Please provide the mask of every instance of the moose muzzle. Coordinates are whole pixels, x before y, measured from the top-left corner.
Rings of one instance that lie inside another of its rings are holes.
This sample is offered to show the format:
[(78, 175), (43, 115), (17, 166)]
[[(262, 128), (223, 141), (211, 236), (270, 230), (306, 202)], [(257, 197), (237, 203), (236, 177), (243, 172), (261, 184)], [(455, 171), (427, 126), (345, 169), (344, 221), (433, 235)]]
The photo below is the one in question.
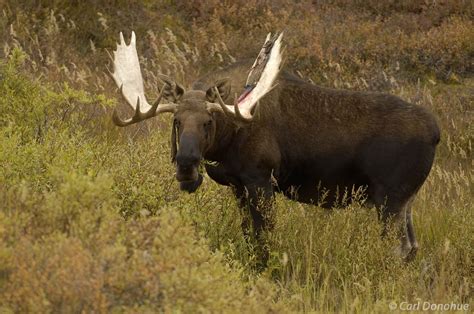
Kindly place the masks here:
[(199, 140), (192, 134), (185, 134), (180, 137), (178, 152), (176, 156), (177, 170), (176, 178), (180, 183), (180, 189), (190, 192), (194, 192), (201, 184), (203, 179), (202, 175), (198, 173), (198, 169), (201, 157), (201, 154), (199, 144)]

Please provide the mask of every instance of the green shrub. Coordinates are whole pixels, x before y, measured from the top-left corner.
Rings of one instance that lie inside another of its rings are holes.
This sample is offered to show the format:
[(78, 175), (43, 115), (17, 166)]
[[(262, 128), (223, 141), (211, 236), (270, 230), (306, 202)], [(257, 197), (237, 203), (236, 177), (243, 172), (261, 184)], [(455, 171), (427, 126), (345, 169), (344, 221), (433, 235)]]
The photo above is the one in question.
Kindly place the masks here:
[[(387, 312), (388, 303), (420, 300), (435, 303), (472, 303), (472, 279), (474, 231), (474, 193), (472, 99), (473, 43), (472, 6), (469, 1), (299, 1), (219, 1), (201, 2), (166, 1), (98, 2), (31, 1), (7, 1), (0, 16), (1, 49), (0, 75), (0, 312), (336, 312)], [(435, 112), (443, 132), (434, 167), (413, 204), (415, 226), (421, 248), (416, 259), (408, 265), (393, 257), (394, 237), (381, 238), (375, 211), (353, 203), (346, 209), (325, 210), (317, 206), (303, 205), (278, 196), (274, 206), (275, 229), (264, 236), (270, 249), (269, 267), (260, 274), (255, 271), (257, 251), (242, 237), (240, 211), (232, 192), (207, 178), (195, 195), (179, 192), (169, 154), (169, 117), (164, 117), (119, 130), (110, 121), (111, 107), (122, 103), (106, 71), (107, 55), (104, 49), (113, 50), (119, 30), (127, 32), (137, 30), (139, 51), (151, 99), (158, 85), (157, 72), (169, 74), (188, 86), (199, 75), (246, 57), (254, 57), (267, 31), (285, 30), (287, 66), (305, 78), (329, 87), (387, 91)]]

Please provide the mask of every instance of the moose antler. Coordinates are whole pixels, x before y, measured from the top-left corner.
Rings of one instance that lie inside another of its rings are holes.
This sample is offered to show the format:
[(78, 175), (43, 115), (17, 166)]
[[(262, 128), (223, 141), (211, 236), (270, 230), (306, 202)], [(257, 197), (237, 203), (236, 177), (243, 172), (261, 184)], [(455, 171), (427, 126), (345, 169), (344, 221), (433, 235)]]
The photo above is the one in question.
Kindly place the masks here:
[(177, 108), (177, 104), (159, 104), (163, 95), (164, 88), (162, 88), (160, 94), (154, 104), (150, 105), (145, 97), (143, 81), (136, 47), (136, 37), (134, 32), (132, 32), (130, 44), (126, 45), (122, 32), (120, 32), (120, 44), (117, 44), (117, 49), (114, 53), (113, 66), (114, 64), (114, 73), (110, 73), (127, 102), (135, 111), (134, 117), (122, 121), (118, 116), (116, 108), (113, 114), (113, 122), (118, 126), (122, 127), (139, 122), (165, 112), (175, 112)]
[(220, 108), (230, 117), (242, 122), (248, 122), (252, 121), (253, 117), (251, 113), (252, 109), (259, 103), (259, 100), (274, 88), (273, 84), (279, 72), (282, 58), (280, 50), (281, 46), (282, 32), (278, 37), (269, 33), (260, 52), (249, 73), (244, 93), (238, 99), (233, 106), (226, 105), (223, 101), (216, 87), (214, 88)]

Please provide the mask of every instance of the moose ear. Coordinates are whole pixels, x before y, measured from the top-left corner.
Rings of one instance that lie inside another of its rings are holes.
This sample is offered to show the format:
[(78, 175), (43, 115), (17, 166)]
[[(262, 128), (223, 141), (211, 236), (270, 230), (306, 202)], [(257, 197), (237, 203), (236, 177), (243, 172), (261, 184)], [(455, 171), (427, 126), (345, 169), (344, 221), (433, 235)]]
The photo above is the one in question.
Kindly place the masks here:
[(170, 102), (174, 102), (174, 103), (178, 101), (184, 93), (184, 88), (179, 84), (172, 80), (168, 77), (164, 75), (159, 75), (160, 79), (165, 82), (162, 93), (163, 93), (164, 100), (165, 99)]
[(217, 81), (216, 81), (214, 85), (207, 90), (206, 95), (208, 101), (211, 102), (216, 102), (217, 100), (217, 96), (214, 88), (216, 87), (222, 99), (225, 101), (228, 97), (230, 95), (231, 85), (228, 78), (224, 78)]

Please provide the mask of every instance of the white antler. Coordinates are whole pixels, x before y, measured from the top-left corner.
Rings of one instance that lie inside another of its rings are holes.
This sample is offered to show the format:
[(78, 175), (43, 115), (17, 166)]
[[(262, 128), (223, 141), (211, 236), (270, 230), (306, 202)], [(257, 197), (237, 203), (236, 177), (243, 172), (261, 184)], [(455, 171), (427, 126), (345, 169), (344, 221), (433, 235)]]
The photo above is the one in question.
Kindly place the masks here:
[(120, 32), (120, 44), (117, 44), (117, 49), (114, 53), (114, 72), (112, 75), (118, 87), (122, 89), (122, 94), (135, 111), (136, 107), (137, 99), (140, 98), (140, 108), (145, 112), (152, 108), (145, 98), (143, 81), (136, 47), (136, 36), (134, 32), (132, 32), (130, 45), (126, 45), (122, 32)]
[(270, 91), (272, 90), (274, 82), (279, 72), (282, 59), (281, 52), (281, 43), (283, 32), (276, 38), (269, 33), (266, 38), (265, 42), (259, 54), (250, 71), (247, 81), (246, 91), (239, 98), (235, 105), (233, 106), (226, 105), (222, 100), (217, 90), (215, 90), (221, 107), (226, 113), (245, 121), (251, 121), (253, 117), (251, 113), (252, 109), (257, 105), (258, 101)]
[(135, 113), (132, 118), (125, 120), (121, 120), (118, 116), (117, 111), (114, 111), (113, 120), (116, 125), (121, 126), (125, 126), (142, 121), (155, 116), (163, 112), (173, 112), (177, 109), (175, 104), (166, 104), (162, 105), (158, 108), (159, 103), (163, 95), (164, 87), (156, 102), (152, 105), (149, 104), (144, 93), (144, 87), (136, 46), (136, 36), (132, 30), (130, 45), (126, 45), (122, 32), (120, 32), (120, 44), (117, 44), (117, 49), (114, 53), (114, 58), (113, 62), (114, 68), (114, 72), (112, 76), (128, 104), (134, 109)]

